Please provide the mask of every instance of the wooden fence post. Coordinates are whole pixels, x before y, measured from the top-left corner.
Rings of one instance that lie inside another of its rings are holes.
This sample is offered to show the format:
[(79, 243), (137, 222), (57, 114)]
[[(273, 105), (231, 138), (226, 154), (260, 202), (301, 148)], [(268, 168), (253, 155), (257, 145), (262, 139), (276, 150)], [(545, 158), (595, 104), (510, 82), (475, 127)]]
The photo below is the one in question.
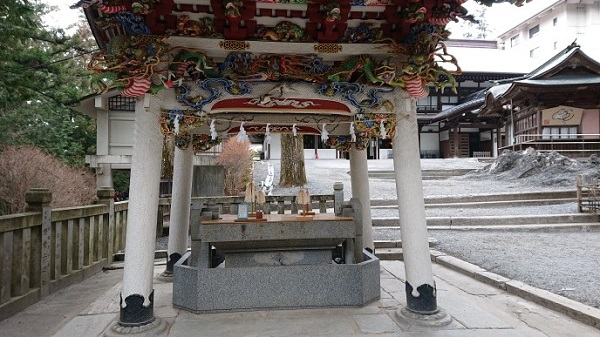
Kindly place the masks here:
[(576, 178), (576, 192), (578, 207), (579, 212), (583, 212), (582, 199), (583, 196), (582, 193), (583, 184), (582, 179), (582, 175), (578, 175)]
[[(50, 292), (51, 258), (51, 234), (52, 210), (50, 204), (52, 200), (52, 194), (48, 189), (36, 188), (32, 188), (27, 191), (25, 196), (27, 205), (25, 212), (40, 212), (42, 216), (40, 239), (41, 247), (37, 257), (33, 257), (34, 262), (39, 256), (40, 264), (35, 263), (26, 269), (31, 269), (31, 284), (35, 285), (39, 283), (41, 297), (48, 296)], [(30, 286), (22, 284), (26, 280), (20, 282), (22, 287), (28, 288)], [(22, 272), (28, 272), (30, 271), (22, 269)], [(29, 261), (23, 261), (25, 265)]]
[[(106, 253), (106, 257), (109, 264), (113, 261), (113, 256), (115, 252), (115, 227), (116, 229), (115, 220), (114, 193), (115, 193), (114, 189), (109, 187), (100, 187), (97, 191), (98, 203), (108, 205), (109, 208), (108, 213), (108, 220), (107, 231), (104, 231), (103, 234), (105, 239), (103, 240), (105, 247), (101, 250)], [(99, 260), (103, 257), (99, 256)]]

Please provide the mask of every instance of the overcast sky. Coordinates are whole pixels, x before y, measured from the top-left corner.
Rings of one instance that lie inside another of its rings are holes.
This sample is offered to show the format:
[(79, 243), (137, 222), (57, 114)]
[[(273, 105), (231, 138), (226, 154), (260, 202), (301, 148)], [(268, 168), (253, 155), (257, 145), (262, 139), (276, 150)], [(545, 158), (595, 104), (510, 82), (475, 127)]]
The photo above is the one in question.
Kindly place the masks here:
[[(469, 10), (469, 14), (476, 14), (479, 8), (487, 8), (485, 17), (488, 23), (493, 30), (489, 39), (493, 39), (523, 21), (530, 17), (535, 13), (546, 8), (559, 0), (536, 0), (519, 7), (506, 3), (498, 4), (488, 7), (481, 5), (471, 0), (462, 5)], [(462, 20), (458, 23), (451, 22), (446, 28), (452, 32), (451, 38), (462, 38), (465, 27)]]

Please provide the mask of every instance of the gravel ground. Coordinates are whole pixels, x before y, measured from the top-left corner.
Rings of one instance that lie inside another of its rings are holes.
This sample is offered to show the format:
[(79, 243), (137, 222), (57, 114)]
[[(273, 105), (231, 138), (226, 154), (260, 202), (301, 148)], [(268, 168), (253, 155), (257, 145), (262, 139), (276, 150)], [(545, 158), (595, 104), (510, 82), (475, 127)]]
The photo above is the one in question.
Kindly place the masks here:
[[(522, 231), (430, 230), (430, 235), (436, 243), (433, 248), (499, 274), (595, 307), (600, 308), (600, 270), (598, 263), (600, 252), (600, 231), (550, 230)], [(563, 190), (572, 190), (576, 188), (575, 177), (579, 174), (589, 177), (600, 177), (600, 166), (594, 157), (581, 161), (573, 161), (554, 153), (543, 155), (530, 151), (504, 153), (492, 164), (472, 159), (421, 159), (422, 170), (459, 169), (474, 169), (472, 173), (443, 180), (423, 180), (423, 196), (468, 195)], [(311, 194), (331, 194), (333, 182), (344, 182), (345, 199), (350, 199), (351, 193), (349, 160), (306, 160), (307, 187)], [(474, 216), (578, 213), (577, 204), (570, 202), (556, 205), (501, 207), (426, 208), (426, 216)], [(369, 179), (370, 199), (396, 199), (396, 189), (393, 179)], [(368, 161), (369, 171), (393, 170), (393, 160)], [(374, 239), (399, 239), (399, 231), (375, 228)], [(397, 216), (397, 209), (393, 208), (376, 208), (372, 210), (372, 217), (386, 217)], [(255, 163), (254, 177), (257, 182), (265, 178), (267, 165), (265, 161)], [(279, 188), (275, 186), (272, 194), (279, 195), (298, 193), (296, 188)], [(275, 184), (278, 180), (279, 161), (270, 161), (275, 169)]]
[[(430, 230), (430, 235), (436, 242), (435, 249), (477, 265), (506, 277), (532, 285), (595, 307), (600, 308), (600, 270), (598, 263), (600, 252), (600, 231), (587, 232), (563, 230), (512, 231), (440, 230)], [(440, 180), (423, 180), (424, 196), (493, 194), (498, 193), (561, 190), (575, 190), (575, 176), (580, 173), (587, 177), (600, 177), (600, 167), (595, 159), (576, 162), (555, 154), (545, 155), (524, 151), (504, 154), (491, 165), (474, 159), (421, 159), (421, 169), (460, 169), (469, 168), (476, 171), (465, 176)], [(331, 194), (333, 183), (343, 182), (346, 201), (351, 197), (349, 160), (334, 160), (309, 160), (305, 161), (308, 182), (306, 186), (311, 194)], [(427, 208), (426, 216), (472, 216), (577, 213), (577, 208), (573, 202), (556, 205), (491, 208)], [(259, 161), (254, 164), (253, 178), (258, 183), (266, 177), (268, 162), (275, 168), (273, 195), (297, 194), (298, 188), (279, 188), (277, 184), (279, 177), (279, 161)], [(370, 199), (396, 199), (395, 181), (391, 179), (369, 179)], [(368, 162), (369, 171), (382, 170), (393, 170), (393, 160), (373, 160)], [(399, 230), (375, 228), (374, 239), (399, 239)], [(373, 217), (388, 216), (397, 216), (397, 209), (373, 209)], [(166, 238), (161, 238), (156, 246), (166, 248)]]
[(598, 260), (600, 253), (600, 231), (585, 232), (581, 231), (492, 231), (430, 230), (428, 234), (439, 242), (432, 248), (482, 267), (487, 270), (566, 297), (600, 309), (600, 271)]
[[(557, 186), (538, 184), (525, 184), (522, 180), (516, 181), (499, 180), (484, 174), (472, 174), (467, 177), (454, 177), (443, 180), (423, 180), (423, 196), (462, 195), (491, 194), (497, 193), (559, 190), (571, 190), (575, 189), (575, 184)], [(332, 194), (334, 182), (343, 182), (345, 199), (351, 198), (351, 192), (349, 160), (340, 159), (334, 160), (321, 160), (309, 160), (305, 162), (308, 182), (305, 186), (311, 194)], [(421, 159), (422, 170), (447, 169), (465, 169), (482, 170), (489, 164), (480, 162), (475, 159)], [(296, 195), (299, 188), (295, 187), (289, 188), (283, 188), (276, 185), (279, 179), (280, 162), (276, 160), (258, 161), (254, 163), (253, 178), (257, 185), (266, 178), (268, 164), (273, 165), (275, 174), (273, 195)], [(369, 179), (369, 187), (371, 199), (396, 199), (396, 186), (393, 179)], [(368, 162), (369, 171), (393, 171), (393, 163), (391, 159), (373, 160)]]

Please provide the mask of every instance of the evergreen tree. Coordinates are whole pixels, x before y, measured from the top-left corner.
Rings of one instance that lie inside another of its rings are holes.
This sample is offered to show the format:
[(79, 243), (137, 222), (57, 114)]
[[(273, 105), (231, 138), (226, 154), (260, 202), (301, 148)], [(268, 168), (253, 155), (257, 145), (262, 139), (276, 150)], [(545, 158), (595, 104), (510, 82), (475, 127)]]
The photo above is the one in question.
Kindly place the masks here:
[(69, 107), (87, 92), (89, 75), (84, 68), (85, 60), (81, 55), (87, 55), (91, 49), (85, 45), (92, 46), (91, 34), (87, 32), (86, 24), (82, 23), (76, 35), (70, 36), (63, 29), (47, 28), (40, 19), (52, 9), (37, 1), (21, 0), (2, 0), (0, 4), (0, 145), (19, 145), (26, 144), (39, 147), (69, 164), (82, 164), (86, 153), (94, 153), (95, 139), (95, 127), (92, 119), (72, 111)]
[(487, 21), (486, 16), (487, 7), (481, 6), (476, 10), (472, 21), (464, 21), (461, 27), (464, 27), (466, 24), (466, 30), (463, 34), (463, 38), (474, 39), (485, 39), (489, 37), (493, 30), (489, 25)]

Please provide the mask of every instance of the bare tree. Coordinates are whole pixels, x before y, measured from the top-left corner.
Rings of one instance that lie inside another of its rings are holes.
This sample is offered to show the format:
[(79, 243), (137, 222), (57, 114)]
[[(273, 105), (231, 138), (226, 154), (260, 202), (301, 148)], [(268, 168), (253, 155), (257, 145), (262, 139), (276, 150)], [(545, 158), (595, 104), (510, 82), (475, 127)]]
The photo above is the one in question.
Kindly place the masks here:
[(282, 134), (281, 141), (281, 150), (282, 154), (279, 186), (283, 187), (302, 186), (307, 183), (303, 151), (304, 144), (302, 135), (296, 136), (289, 134)]
[(236, 195), (243, 191), (246, 183), (250, 180), (252, 165), (252, 152), (249, 141), (239, 142), (235, 136), (227, 140), (223, 146), (223, 150), (219, 154), (216, 159), (217, 163), (223, 166), (225, 170), (225, 194), (230, 195)]
[(487, 7), (481, 5), (475, 12), (472, 20), (466, 21), (460, 26), (466, 26), (466, 30), (463, 34), (463, 38), (478, 39), (486, 39), (493, 32), (493, 28), (491, 28), (486, 18)]
[(47, 154), (42, 149), (26, 146), (5, 146), (0, 151), (0, 213), (18, 213), (24, 211), (26, 205), (25, 198), (26, 191), (31, 188), (47, 188), (53, 193), (51, 205), (55, 207), (68, 207), (92, 204), (96, 200), (95, 180), (94, 176), (89, 170), (69, 167), (54, 157)]

